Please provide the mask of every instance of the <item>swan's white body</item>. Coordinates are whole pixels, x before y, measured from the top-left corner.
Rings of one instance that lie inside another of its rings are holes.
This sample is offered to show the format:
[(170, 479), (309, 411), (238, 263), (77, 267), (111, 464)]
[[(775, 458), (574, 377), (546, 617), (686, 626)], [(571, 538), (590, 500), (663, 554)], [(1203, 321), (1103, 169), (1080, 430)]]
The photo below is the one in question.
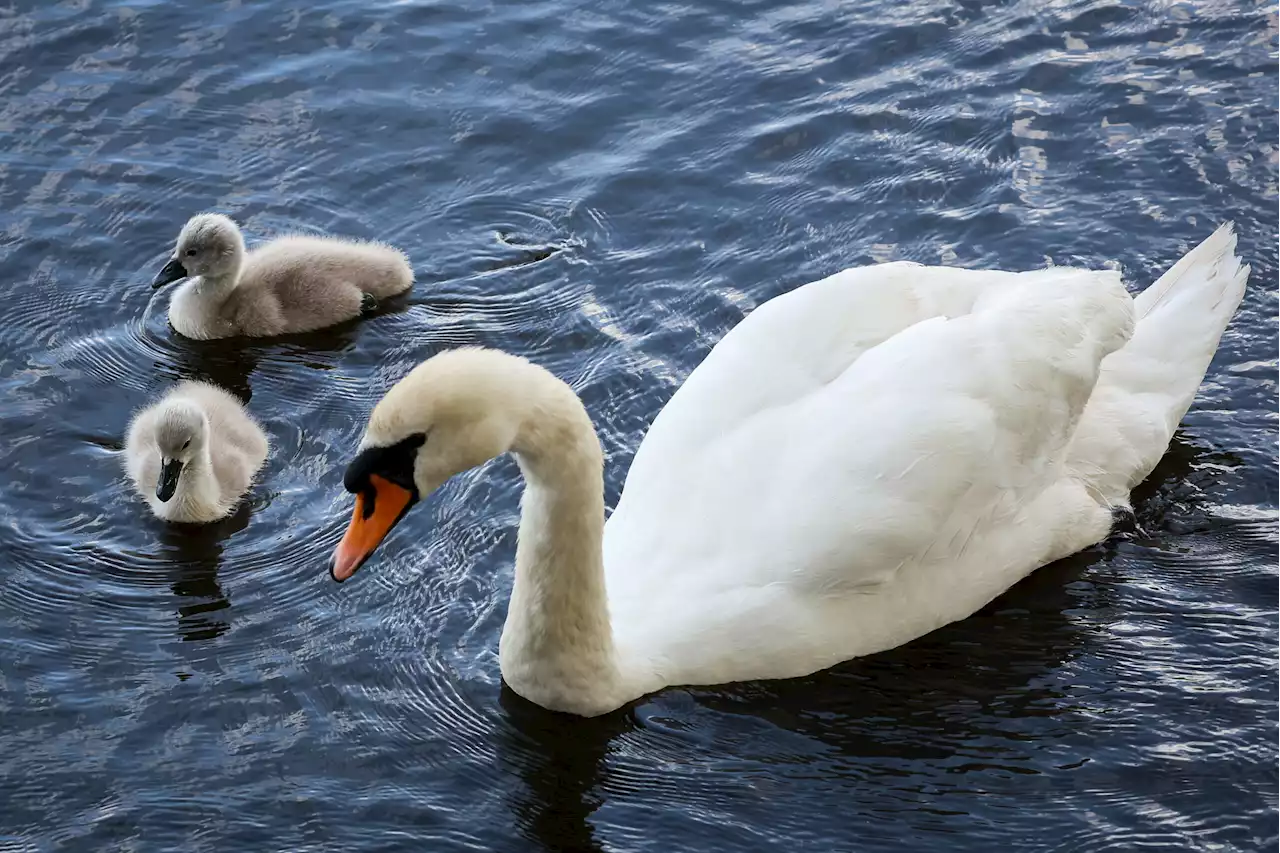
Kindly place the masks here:
[[(1036, 568), (1102, 540), (1110, 530), (1113, 508), (1128, 506), (1130, 490), (1155, 466), (1188, 407), (1243, 293), (1248, 271), (1234, 255), (1235, 235), (1225, 225), (1134, 300), (1117, 274), (1057, 268), (1025, 273), (974, 271), (899, 263), (851, 269), (779, 297), (759, 307), (717, 345), (659, 414), (634, 458), (619, 504), (603, 530), (599, 449), (577, 397), (539, 368), (493, 352), (446, 353), (421, 365), (386, 396), (371, 418), (364, 446), (388, 445), (414, 430), (429, 430), (414, 471), (422, 493), (493, 452), (514, 451), (527, 480), (513, 594), (499, 654), (505, 680), (523, 696), (546, 707), (587, 715), (603, 713), (662, 686), (798, 676), (895, 646), (973, 613)], [(497, 432), (488, 448), (452, 446), (449, 430), (467, 419)]]
[[(228, 516), (251, 485), (268, 452), (268, 440), (260, 425), (250, 417), (239, 400), (228, 392), (205, 382), (183, 381), (153, 404), (139, 411), (129, 424), (124, 450), (125, 469), (135, 488), (158, 518), (171, 522), (208, 523)], [(156, 493), (163, 458), (180, 455), (184, 464), (173, 496), (161, 501)], [(168, 447), (177, 441), (166, 441), (166, 434), (178, 431), (178, 438), (190, 437), (191, 443), (186, 448)]]

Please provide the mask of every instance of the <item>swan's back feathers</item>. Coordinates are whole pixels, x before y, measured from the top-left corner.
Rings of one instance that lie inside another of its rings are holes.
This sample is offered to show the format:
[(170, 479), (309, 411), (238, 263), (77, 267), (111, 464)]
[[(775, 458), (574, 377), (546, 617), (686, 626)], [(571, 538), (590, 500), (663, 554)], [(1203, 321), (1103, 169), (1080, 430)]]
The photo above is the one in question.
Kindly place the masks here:
[(1194, 399), (1222, 335), (1243, 298), (1250, 269), (1235, 255), (1236, 237), (1229, 222), (1188, 253), (1134, 300), (1139, 320), (1130, 343), (1103, 363), (1101, 377), (1074, 439), (1068, 464), (1103, 501), (1127, 506), (1129, 491), (1146, 477), (1162, 457), (1175, 430)]
[[(686, 440), (712, 437), (755, 411), (791, 402), (837, 377), (866, 350), (925, 318), (968, 314), (980, 293), (1014, 284), (1020, 274), (930, 267), (904, 261), (849, 269), (768, 300), (743, 319), (712, 350), (659, 413), (644, 441), (665, 444), (668, 431)], [(682, 418), (681, 397), (699, 398), (699, 422), (691, 424)]]
[[(615, 631), (632, 645), (668, 647), (660, 667), (680, 667), (677, 683), (713, 681), (717, 666), (762, 678), (794, 671), (797, 660), (817, 660), (815, 667), (846, 658), (877, 638), (913, 637), (957, 617), (950, 606), (978, 608), (1060, 546), (1039, 516), (1018, 530), (1016, 549), (997, 548), (1010, 537), (988, 535), (1010, 527), (1060, 481), (1066, 449), (1094, 386), (1102, 359), (1124, 345), (1133, 329), (1133, 305), (1117, 273), (1054, 269), (1026, 275), (1000, 274), (952, 299), (922, 287), (880, 315), (884, 339), (864, 348), (866, 323), (845, 352), (863, 352), (824, 382), (818, 369), (795, 399), (758, 406), (760, 388), (739, 382), (756, 408), (713, 435), (668, 441), (637, 478), (646, 439), (606, 532), (605, 551), (611, 601), (651, 600), (659, 589), (669, 596), (656, 609), (666, 616), (657, 628), (621, 608), (615, 611)], [(777, 623), (787, 600), (838, 602), (906, 584), (939, 561), (928, 581), (940, 588), (955, 584), (936, 612), (920, 607), (892, 625), (833, 617), (820, 638), (798, 626), (778, 624), (758, 643), (740, 634), (745, 625)], [(724, 397), (676, 395), (663, 413), (669, 424), (698, 424)], [(713, 620), (719, 632), (733, 631), (738, 650), (701, 642), (690, 626), (704, 625), (723, 594), (736, 627)], [(916, 319), (944, 304), (959, 316)], [(1106, 529), (1104, 512), (1089, 521), (1089, 536)], [(637, 606), (634, 613), (653, 614), (653, 606)]]
[(979, 300), (993, 300), (1008, 292), (1025, 293), (1027, 289), (1072, 290), (1076, 283), (1114, 274), (1059, 268), (1020, 273), (922, 266), (914, 263), (900, 262), (848, 269), (765, 302), (728, 333), (688, 377), (653, 422), (628, 471), (625, 490), (646, 490), (645, 483), (669, 483), (665, 468), (672, 456), (697, 456), (702, 449), (764, 410), (785, 406), (825, 386), (868, 351), (918, 322), (935, 317), (957, 317), (971, 313)]
[(980, 292), (1013, 284), (1019, 274), (925, 267), (908, 261), (848, 269), (768, 300), (753, 311), (717, 343), (654, 419), (628, 471), (625, 490), (644, 490), (646, 481), (666, 482), (665, 458), (697, 454), (701, 448), (763, 410), (787, 405), (827, 384), (870, 348), (925, 318), (967, 314)]
[(312, 331), (355, 318), (362, 313), (365, 293), (379, 300), (402, 292), (412, 286), (413, 272), (402, 252), (380, 243), (363, 243), (330, 238), (295, 235), (274, 240), (248, 253), (238, 284), (224, 303), (224, 310), (245, 334), (260, 336)]
[(305, 235), (286, 235), (273, 240), (249, 252), (241, 277), (241, 286), (268, 285), (276, 289), (286, 303), (304, 305), (306, 300), (324, 296), (327, 282), (346, 282), (379, 299), (403, 292), (413, 284), (412, 269), (403, 253), (391, 246), (376, 242), (363, 242)]

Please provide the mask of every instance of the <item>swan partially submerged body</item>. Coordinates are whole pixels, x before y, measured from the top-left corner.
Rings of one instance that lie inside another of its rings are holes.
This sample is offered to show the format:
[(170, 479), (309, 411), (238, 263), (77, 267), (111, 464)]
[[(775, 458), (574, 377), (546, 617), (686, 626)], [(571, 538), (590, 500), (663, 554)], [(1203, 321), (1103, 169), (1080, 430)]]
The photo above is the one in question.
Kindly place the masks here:
[(124, 453), (126, 472), (157, 518), (175, 522), (208, 523), (228, 516), (248, 489), (266, 457), (269, 443), (261, 427), (246, 413), (241, 403), (227, 391), (203, 382), (185, 381), (135, 415), (128, 428)]
[(582, 403), (567, 385), (526, 360), (491, 350), (457, 350), (436, 355), (410, 372), (376, 405), (344, 485), (357, 496), (353, 517), (330, 567), (336, 581), (349, 579), (412, 506), (452, 476), (504, 453), (514, 453), (526, 481), (511, 600), (500, 646), (502, 676), (519, 695), (550, 709), (595, 716), (664, 686), (800, 676), (851, 658), (889, 649), (973, 613), (1033, 570), (1104, 539), (1134, 486), (1151, 473), (1191, 402), (1248, 280), (1230, 226), (1222, 227), (1134, 300), (1116, 273), (1055, 268), (1023, 273), (960, 270), (901, 263), (851, 269), (785, 294), (759, 307), (717, 345), (658, 415), (634, 458), (619, 504), (605, 525), (601, 448)]
[(168, 320), (178, 333), (197, 340), (240, 336), (263, 337), (311, 331), (344, 322), (375, 310), (380, 300), (411, 288), (414, 274), (402, 252), (384, 244), (299, 235), (281, 237), (248, 252), (238, 225), (225, 215), (205, 213), (191, 218), (181, 230), (173, 256), (152, 282), (155, 288), (189, 277), (171, 298)]

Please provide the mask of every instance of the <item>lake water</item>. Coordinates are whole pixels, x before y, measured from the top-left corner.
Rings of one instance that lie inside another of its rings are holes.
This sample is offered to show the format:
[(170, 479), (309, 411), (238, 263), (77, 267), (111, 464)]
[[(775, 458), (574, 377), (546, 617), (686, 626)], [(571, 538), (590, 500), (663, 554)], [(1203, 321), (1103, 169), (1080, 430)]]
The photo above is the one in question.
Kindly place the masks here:
[[(0, 475), (0, 851), (103, 850), (1098, 851), (1275, 849), (1277, 841), (1277, 22), (1274, 4), (1205, 0), (1148, 3), (1087, 0), (580, 2), (129, 2), (17, 0), (0, 9)], [(456, 344), (496, 345), (544, 363), (579, 389), (608, 451), (607, 498), (612, 506), (645, 427), (711, 345), (761, 301), (847, 266), (894, 259), (1007, 269), (1117, 263), (1138, 290), (1226, 218), (1237, 222), (1251, 289), (1170, 452), (1136, 499), (1145, 536), (1123, 536), (1040, 571), (975, 616), (894, 651), (793, 681), (663, 691), (603, 719), (579, 721), (540, 711), (502, 688), (495, 654), (511, 579), (520, 479), (509, 459), (455, 480), (400, 527), (354, 584), (332, 584), (325, 563), (351, 511), (340, 477), (374, 401), (416, 362)], [(252, 243), (289, 229), (386, 239), (406, 249), (419, 275), (414, 293), (371, 321), (295, 339), (197, 344), (174, 335), (150, 283), (186, 216), (208, 208), (235, 215)], [(119, 449), (130, 413), (180, 377), (207, 377), (248, 398), (276, 447), (243, 512), (196, 533), (159, 524), (125, 485)]]

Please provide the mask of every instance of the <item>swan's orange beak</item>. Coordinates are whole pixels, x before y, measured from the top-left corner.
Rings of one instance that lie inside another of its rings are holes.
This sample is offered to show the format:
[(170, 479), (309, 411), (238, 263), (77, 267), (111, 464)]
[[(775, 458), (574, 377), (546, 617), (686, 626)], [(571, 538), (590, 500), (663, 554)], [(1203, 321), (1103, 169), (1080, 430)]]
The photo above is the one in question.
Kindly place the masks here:
[(331, 576), (340, 583), (351, 577), (368, 558), (393, 527), (398, 523), (416, 500), (414, 492), (377, 475), (369, 475), (370, 489), (357, 494), (352, 519), (343, 538), (335, 550), (330, 565)]

